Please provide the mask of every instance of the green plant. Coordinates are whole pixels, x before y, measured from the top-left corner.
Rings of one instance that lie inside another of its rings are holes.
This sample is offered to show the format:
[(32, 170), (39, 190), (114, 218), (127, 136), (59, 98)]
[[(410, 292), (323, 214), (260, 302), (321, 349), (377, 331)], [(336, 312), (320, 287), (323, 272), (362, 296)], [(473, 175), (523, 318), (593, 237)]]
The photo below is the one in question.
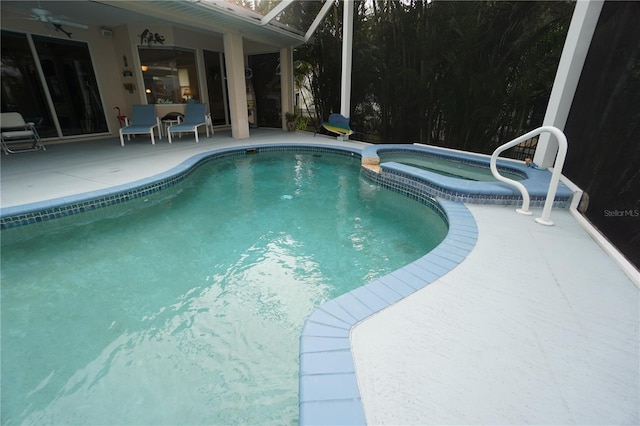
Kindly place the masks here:
[(287, 129), (290, 131), (295, 131), (298, 125), (298, 114), (296, 113), (287, 112), (286, 114), (285, 112), (285, 117)]
[(302, 131), (306, 131), (307, 129), (308, 123), (308, 119), (307, 117), (299, 116), (297, 120), (297, 128)]
[(287, 112), (286, 114), (285, 112), (285, 118), (287, 123), (294, 123), (296, 122), (298, 118), (298, 114), (296, 113)]

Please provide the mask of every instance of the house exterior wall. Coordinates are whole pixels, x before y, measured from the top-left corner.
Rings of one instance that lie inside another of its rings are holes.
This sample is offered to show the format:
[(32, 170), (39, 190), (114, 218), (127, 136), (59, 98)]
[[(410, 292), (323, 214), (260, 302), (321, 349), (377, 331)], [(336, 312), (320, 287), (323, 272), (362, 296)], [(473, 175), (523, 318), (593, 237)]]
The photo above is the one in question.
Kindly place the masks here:
[[(99, 26), (91, 26), (86, 30), (72, 28), (72, 40), (86, 43), (90, 53), (110, 136), (117, 137), (120, 126), (115, 107), (119, 107), (123, 115), (130, 115), (132, 104), (147, 104), (143, 75), (137, 47), (141, 45), (140, 35), (147, 29), (164, 37), (164, 43), (156, 46), (176, 47), (194, 50), (197, 67), (200, 102), (209, 103), (203, 55), (204, 50), (224, 52), (227, 59), (228, 93), (231, 110), (231, 124), (234, 137), (241, 138), (249, 137), (246, 102), (246, 85), (244, 79), (244, 71), (247, 54), (279, 52), (281, 47), (267, 45), (245, 39), (239, 34), (205, 33), (167, 25), (143, 24), (130, 24), (107, 28), (112, 32), (104, 34)], [(40, 22), (28, 19), (11, 19), (2, 22), (2, 30), (46, 36), (63, 40), (68, 40), (67, 36), (48, 28)], [(183, 112), (186, 104), (156, 104), (156, 110), (159, 118), (172, 111)], [(76, 142), (79, 138), (87, 140), (106, 137), (103, 133), (73, 137)], [(125, 85), (133, 84), (134, 90), (126, 90)], [(131, 75), (124, 74), (125, 70), (131, 71)], [(65, 142), (69, 138), (62, 138)]]

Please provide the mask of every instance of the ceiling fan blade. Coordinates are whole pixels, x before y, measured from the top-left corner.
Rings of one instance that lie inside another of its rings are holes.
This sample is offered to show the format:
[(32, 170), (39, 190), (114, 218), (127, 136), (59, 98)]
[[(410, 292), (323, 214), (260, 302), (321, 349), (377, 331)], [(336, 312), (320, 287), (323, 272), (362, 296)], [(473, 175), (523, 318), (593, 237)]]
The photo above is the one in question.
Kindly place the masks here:
[(47, 10), (38, 8), (32, 8), (31, 10), (32, 14), (31, 18), (35, 20), (39, 20), (43, 22), (47, 22), (48, 18), (51, 16), (51, 12)]
[(63, 25), (69, 27), (71, 27), (85, 30), (89, 27), (86, 25), (68, 21), (59, 19), (53, 17), (49, 17), (48, 22), (53, 23), (51, 24)]
[(40, 20), (42, 22), (46, 24), (48, 23), (58, 25), (63, 25), (69, 27), (81, 29), (85, 30), (88, 29), (88, 26), (83, 24), (73, 22), (63, 19), (66, 17), (58, 17), (53, 15), (49, 10), (38, 8), (31, 8), (32, 15), (32, 19)]

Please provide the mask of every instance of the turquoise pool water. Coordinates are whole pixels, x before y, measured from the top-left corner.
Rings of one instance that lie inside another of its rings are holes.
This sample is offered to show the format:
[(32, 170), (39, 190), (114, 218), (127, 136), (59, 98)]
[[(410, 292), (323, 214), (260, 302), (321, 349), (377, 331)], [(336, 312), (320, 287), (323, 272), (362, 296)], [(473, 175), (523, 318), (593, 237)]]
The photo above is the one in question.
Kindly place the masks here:
[(81, 215), (2, 232), (2, 424), (37, 423), (74, 424), (296, 424), (298, 413), (298, 340), (305, 317), (318, 305), (415, 260), (435, 247), (446, 235), (446, 225), (431, 209), (392, 192), (379, 189), (359, 179), (359, 158), (279, 152), (208, 161), (181, 184), (147, 199), (99, 211), (94, 215)]
[[(468, 180), (486, 182), (495, 182), (497, 181), (490, 171), (488, 163), (485, 167), (465, 162), (459, 162), (444, 158), (407, 153), (380, 153), (380, 162), (389, 162), (391, 161), (415, 167), (440, 174), (446, 176)], [(503, 176), (513, 180), (521, 180), (524, 178), (519, 174), (501, 170), (500, 172)]]

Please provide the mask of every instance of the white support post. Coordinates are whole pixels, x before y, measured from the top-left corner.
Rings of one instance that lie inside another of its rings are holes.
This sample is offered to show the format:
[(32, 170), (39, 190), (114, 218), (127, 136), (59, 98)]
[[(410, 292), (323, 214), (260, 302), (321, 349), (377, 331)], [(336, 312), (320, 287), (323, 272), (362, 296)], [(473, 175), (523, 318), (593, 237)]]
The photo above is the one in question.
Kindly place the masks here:
[(280, 68), (281, 72), (280, 76), (281, 84), (281, 103), (282, 129), (286, 131), (286, 112), (294, 112), (294, 89), (293, 66), (293, 53), (292, 48), (282, 48), (280, 51)]
[(353, 22), (354, 0), (344, 0), (343, 27), (342, 58), (341, 96), (341, 106), (340, 113), (345, 117), (350, 118), (351, 83), (352, 59), (353, 35)]
[(236, 139), (244, 139), (249, 137), (249, 127), (247, 103), (246, 84), (244, 73), (244, 58), (243, 39), (241, 35), (230, 33), (224, 33), (224, 47), (228, 89), (229, 97), (229, 107), (231, 116), (232, 136)]
[[(595, 30), (604, 0), (577, 0), (561, 57), (543, 122), (543, 126), (553, 126), (563, 131), (566, 123), (593, 34)], [(545, 168), (553, 166), (558, 148), (557, 140), (552, 139), (550, 133), (545, 133), (540, 136), (534, 158), (534, 163), (539, 166)]]

